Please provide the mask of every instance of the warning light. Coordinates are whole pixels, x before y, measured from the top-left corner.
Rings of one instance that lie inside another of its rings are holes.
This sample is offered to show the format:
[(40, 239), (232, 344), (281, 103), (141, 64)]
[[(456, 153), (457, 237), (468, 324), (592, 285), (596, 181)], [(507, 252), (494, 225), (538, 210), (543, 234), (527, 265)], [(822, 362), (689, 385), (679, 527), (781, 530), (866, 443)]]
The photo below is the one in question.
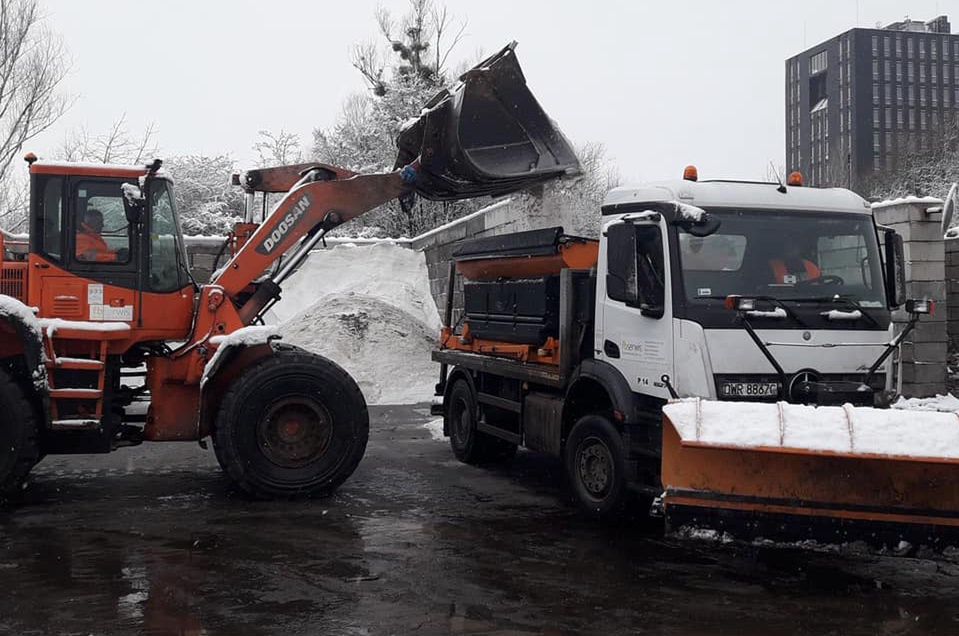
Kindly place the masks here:
[(792, 171), (788, 176), (787, 181), (787, 185), (800, 187), (803, 186), (803, 177), (800, 171)]
[(28, 152), (23, 156), (24, 161), (28, 163), (28, 165), (33, 165), (31, 164), (37, 161), (37, 156), (32, 152)]
[(690, 181), (698, 181), (698, 172), (697, 168), (693, 165), (689, 165), (685, 167), (683, 174), (683, 179)]

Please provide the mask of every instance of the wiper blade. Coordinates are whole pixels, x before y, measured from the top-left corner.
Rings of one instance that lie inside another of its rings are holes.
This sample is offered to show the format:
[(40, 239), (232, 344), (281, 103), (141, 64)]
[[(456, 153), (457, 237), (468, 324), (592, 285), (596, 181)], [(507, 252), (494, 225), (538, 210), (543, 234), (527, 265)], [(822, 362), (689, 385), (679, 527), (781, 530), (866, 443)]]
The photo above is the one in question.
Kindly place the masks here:
[(789, 300), (801, 302), (839, 303), (843, 303), (847, 306), (859, 311), (861, 315), (869, 320), (873, 325), (878, 327), (879, 323), (855, 298), (844, 295), (837, 294), (835, 295), (818, 297), (802, 298), (790, 298)]
[[(803, 328), (808, 328), (808, 325), (791, 309), (779, 299), (769, 296), (756, 295), (758, 296), (748, 295), (749, 298), (762, 301), (770, 302), (783, 309), (790, 318)], [(696, 296), (697, 300), (707, 299), (714, 300), (725, 300), (728, 296), (718, 296), (713, 295), (709, 296)]]

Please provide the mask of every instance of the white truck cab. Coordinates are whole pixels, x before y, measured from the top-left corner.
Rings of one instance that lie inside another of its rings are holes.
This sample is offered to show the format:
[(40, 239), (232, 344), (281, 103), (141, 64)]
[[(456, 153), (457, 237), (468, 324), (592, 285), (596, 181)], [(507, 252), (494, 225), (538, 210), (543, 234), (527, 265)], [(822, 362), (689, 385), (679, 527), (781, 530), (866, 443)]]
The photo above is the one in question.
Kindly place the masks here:
[[(657, 398), (697, 396), (718, 399), (801, 399), (797, 391), (808, 391), (810, 380), (861, 381), (891, 339), (890, 309), (895, 288), (884, 272), (880, 235), (867, 201), (845, 189), (817, 189), (777, 184), (686, 179), (613, 189), (605, 200), (596, 287), (595, 357), (619, 369), (634, 392)], [(889, 359), (869, 380), (873, 389), (883, 389)], [(731, 296), (747, 299), (747, 311), (737, 312), (726, 299)]]

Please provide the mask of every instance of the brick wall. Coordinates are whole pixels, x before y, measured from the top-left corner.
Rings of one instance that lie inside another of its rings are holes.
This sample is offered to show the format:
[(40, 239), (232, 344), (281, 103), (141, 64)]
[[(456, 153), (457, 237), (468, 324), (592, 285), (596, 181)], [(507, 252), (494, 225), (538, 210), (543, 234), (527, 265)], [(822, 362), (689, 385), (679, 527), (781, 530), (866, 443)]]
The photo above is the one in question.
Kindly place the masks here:
[[(946, 251), (940, 228), (941, 212), (933, 211), (939, 206), (929, 201), (902, 200), (874, 205), (873, 209), (877, 222), (895, 229), (904, 239), (906, 298), (930, 298), (936, 301), (938, 307), (934, 316), (922, 316), (914, 331), (901, 346), (901, 391), (904, 396), (928, 396), (945, 392), (947, 388), (946, 362), (947, 364), (949, 302), (947, 298), (946, 267)], [(896, 311), (893, 318), (899, 327), (909, 318), (903, 311)]]

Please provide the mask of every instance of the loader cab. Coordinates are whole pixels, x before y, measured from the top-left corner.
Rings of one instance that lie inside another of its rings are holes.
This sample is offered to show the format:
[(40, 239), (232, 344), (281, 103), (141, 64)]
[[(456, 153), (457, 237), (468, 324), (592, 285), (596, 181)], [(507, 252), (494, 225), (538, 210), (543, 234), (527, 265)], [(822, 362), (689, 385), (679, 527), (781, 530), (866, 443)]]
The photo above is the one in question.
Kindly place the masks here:
[[(87, 321), (131, 321), (165, 330), (163, 315), (140, 318), (138, 306), (176, 295), (177, 314), (189, 315), (189, 311), (179, 311), (179, 305), (191, 303), (195, 286), (190, 275), (174, 202), (172, 181), (161, 175), (147, 175), (147, 170), (128, 166), (91, 165), (37, 162), (30, 165), (31, 189), (29, 303), (39, 308), (40, 317)], [(138, 186), (143, 178), (143, 205), (132, 215), (124, 195), (124, 187)], [(182, 332), (185, 319), (172, 321), (167, 324)]]

